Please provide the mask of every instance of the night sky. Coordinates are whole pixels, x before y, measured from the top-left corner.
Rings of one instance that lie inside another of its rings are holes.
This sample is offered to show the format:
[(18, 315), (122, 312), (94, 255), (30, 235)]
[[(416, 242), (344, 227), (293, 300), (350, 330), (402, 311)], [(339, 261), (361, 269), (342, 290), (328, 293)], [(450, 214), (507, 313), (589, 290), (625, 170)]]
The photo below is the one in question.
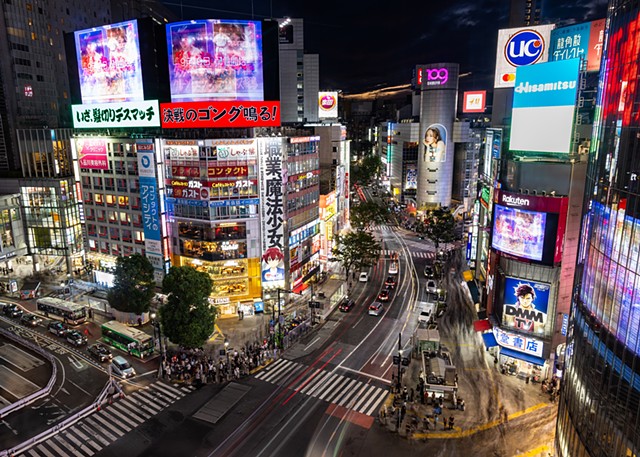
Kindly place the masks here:
[[(320, 54), (320, 90), (340, 90), (351, 93), (383, 86), (409, 83), (414, 65), (441, 62), (458, 62), (461, 66), (461, 73), (472, 73), (460, 81), (464, 89), (492, 89), (498, 28), (507, 28), (509, 0), (468, 0), (462, 1), (440, 0), (412, 1), (400, 0), (385, 2), (374, 0), (326, 0), (318, 1), (288, 0), (232, 0), (182, 0), (166, 0), (164, 4), (185, 19), (212, 18), (261, 19), (271, 17), (304, 18), (305, 52)], [(543, 6), (543, 22), (565, 25), (606, 17), (607, 0), (546, 0)]]

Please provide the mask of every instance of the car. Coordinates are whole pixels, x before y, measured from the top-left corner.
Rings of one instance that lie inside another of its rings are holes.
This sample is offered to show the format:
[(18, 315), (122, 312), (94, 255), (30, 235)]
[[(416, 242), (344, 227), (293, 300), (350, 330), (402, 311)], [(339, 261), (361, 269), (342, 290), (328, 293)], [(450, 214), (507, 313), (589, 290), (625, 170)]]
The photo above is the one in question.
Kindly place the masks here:
[(378, 300), (383, 301), (389, 301), (390, 297), (390, 289), (386, 288), (380, 292), (378, 296)]
[(428, 279), (434, 279), (435, 277), (435, 273), (434, 269), (431, 265), (427, 265), (424, 270), (424, 276)]
[(398, 274), (399, 268), (398, 262), (395, 262), (395, 261), (391, 263), (388, 270), (388, 274), (393, 275), (394, 275)]
[(366, 272), (361, 272), (359, 278), (359, 282), (368, 282), (368, 273)]
[(67, 342), (68, 342), (72, 345), (78, 347), (87, 344), (87, 338), (79, 332), (76, 330), (71, 330), (67, 332), (66, 337)]
[(437, 300), (439, 304), (446, 304), (447, 296), (447, 292), (448, 291), (440, 289), (442, 290), (439, 290), (437, 296)]
[(10, 303), (12, 304), (6, 304), (3, 309), (3, 312), (6, 316), (14, 318), (19, 317), (23, 314), (23, 310), (15, 304)]
[(382, 303), (378, 302), (374, 302), (369, 306), (368, 313), (369, 315), (378, 316), (384, 311), (384, 309)]
[(339, 310), (342, 312), (349, 312), (355, 305), (355, 301), (351, 299), (344, 299), (340, 305), (339, 306)]
[(100, 343), (96, 343), (88, 347), (88, 351), (90, 355), (100, 362), (104, 362), (107, 361), (112, 360), (113, 356), (111, 352), (107, 347)]
[(121, 356), (117, 356), (113, 358), (110, 366), (113, 373), (124, 378), (132, 377), (136, 375), (135, 370), (125, 358)]
[(21, 324), (33, 327), (35, 327), (41, 323), (42, 321), (40, 318), (34, 315), (29, 313), (26, 313), (21, 316), (20, 321)]
[(53, 321), (48, 323), (48, 331), (54, 335), (64, 337), (70, 331), (68, 327), (62, 323), (57, 321)]
[(386, 280), (384, 285), (390, 288), (395, 288), (395, 287), (397, 283), (396, 278), (392, 277), (394, 276), (389, 276)]
[(435, 281), (433, 280), (428, 280), (426, 286), (426, 292), (432, 294), (436, 294), (438, 289)]

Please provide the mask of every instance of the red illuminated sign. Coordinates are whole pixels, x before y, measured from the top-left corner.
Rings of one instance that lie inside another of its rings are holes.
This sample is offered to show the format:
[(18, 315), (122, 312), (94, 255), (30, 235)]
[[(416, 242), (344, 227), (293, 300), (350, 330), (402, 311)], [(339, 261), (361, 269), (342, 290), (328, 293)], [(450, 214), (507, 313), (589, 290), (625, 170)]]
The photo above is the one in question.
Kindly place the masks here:
[(484, 113), (486, 105), (486, 91), (471, 91), (469, 92), (464, 92), (463, 107), (463, 113)]
[(171, 166), (171, 176), (176, 177), (195, 177), (200, 178), (200, 171), (199, 167), (174, 166)]
[(280, 126), (280, 101), (213, 101), (211, 102), (196, 102), (162, 103), (160, 108), (161, 114), (161, 128), (198, 128), (263, 127)]

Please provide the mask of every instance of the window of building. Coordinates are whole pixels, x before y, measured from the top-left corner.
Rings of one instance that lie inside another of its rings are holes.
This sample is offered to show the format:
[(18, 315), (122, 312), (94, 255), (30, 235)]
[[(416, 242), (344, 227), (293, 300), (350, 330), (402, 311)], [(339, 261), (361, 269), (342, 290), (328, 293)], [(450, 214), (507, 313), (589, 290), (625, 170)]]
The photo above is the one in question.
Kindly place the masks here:
[(95, 194), (94, 199), (94, 203), (96, 204), (103, 205), (104, 203), (104, 198), (102, 194)]
[(37, 40), (38, 37), (36, 33), (35, 32), (31, 32), (31, 38), (33, 41)]
[(33, 5), (30, 3), (26, 3), (26, 7), (27, 11), (32, 11), (33, 9)]

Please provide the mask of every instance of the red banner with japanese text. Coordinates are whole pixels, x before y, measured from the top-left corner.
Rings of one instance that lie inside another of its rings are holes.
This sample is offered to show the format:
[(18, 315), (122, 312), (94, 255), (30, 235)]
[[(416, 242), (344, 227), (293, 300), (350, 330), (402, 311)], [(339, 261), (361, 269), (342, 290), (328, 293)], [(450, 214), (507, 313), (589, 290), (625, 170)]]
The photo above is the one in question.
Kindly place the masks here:
[(280, 101), (208, 101), (206, 102), (190, 102), (162, 103), (160, 107), (162, 128), (217, 128), (276, 127), (281, 125), (280, 118)]

